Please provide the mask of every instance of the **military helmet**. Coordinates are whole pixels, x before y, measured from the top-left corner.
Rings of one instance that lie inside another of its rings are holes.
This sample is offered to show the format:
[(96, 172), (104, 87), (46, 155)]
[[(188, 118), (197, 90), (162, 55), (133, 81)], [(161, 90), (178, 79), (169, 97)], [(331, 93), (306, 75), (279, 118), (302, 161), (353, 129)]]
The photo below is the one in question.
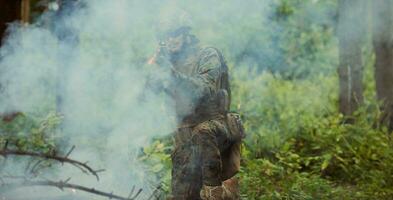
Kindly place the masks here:
[(185, 11), (179, 10), (181, 11), (171, 11), (171, 13), (163, 13), (161, 19), (157, 25), (156, 29), (157, 31), (157, 37), (160, 39), (164, 39), (170, 37), (175, 37), (181, 34), (189, 34), (191, 30), (191, 20), (189, 15)]

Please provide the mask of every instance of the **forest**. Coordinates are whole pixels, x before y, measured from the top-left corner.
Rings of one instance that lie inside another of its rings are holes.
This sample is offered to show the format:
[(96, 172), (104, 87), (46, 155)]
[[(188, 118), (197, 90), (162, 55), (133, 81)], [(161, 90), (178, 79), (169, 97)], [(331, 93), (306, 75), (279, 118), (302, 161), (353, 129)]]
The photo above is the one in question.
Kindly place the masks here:
[(213, 46), (221, 51), (229, 68), (229, 77), (232, 96), (230, 110), (240, 114), (246, 135), (242, 142), (240, 171), (236, 175), (239, 181), (240, 200), (388, 200), (393, 198), (393, 0), (230, 0), (226, 1), (136, 0), (0, 0), (0, 105), (0, 199), (20, 200), (123, 199), (168, 199), (173, 189), (171, 185), (171, 154), (174, 149), (173, 133), (176, 129), (175, 108), (170, 97), (164, 93), (146, 89), (145, 84), (152, 75), (165, 79), (169, 73), (153, 67), (147, 63), (157, 47), (157, 24), (161, 19), (174, 18), (190, 25), (191, 31), (203, 45)]

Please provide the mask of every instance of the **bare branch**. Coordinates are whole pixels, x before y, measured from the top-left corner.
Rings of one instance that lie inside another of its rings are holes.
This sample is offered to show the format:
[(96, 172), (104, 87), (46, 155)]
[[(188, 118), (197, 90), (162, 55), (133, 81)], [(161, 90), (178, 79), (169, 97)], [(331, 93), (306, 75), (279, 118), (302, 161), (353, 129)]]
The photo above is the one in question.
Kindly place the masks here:
[(84, 186), (68, 183), (70, 179), (69, 177), (67, 180), (63, 181), (56, 182), (54, 181), (31, 181), (27, 180), (23, 182), (17, 183), (9, 183), (0, 185), (0, 188), (4, 188), (8, 190), (11, 190), (23, 187), (44, 186), (50, 186), (58, 188), (62, 191), (65, 187), (66, 188), (78, 190), (97, 195), (107, 197), (110, 199), (125, 200), (135, 200), (139, 195), (142, 191), (142, 189), (141, 189), (132, 197), (124, 197), (110, 193), (101, 191), (93, 188), (89, 188)]
[(156, 187), (148, 199), (149, 200), (154, 199), (152, 198), (157, 198), (156, 195), (157, 194), (160, 189), (161, 191), (161, 186), (160, 185)]
[(142, 189), (139, 189), (137, 193), (132, 197), (129, 199), (135, 199), (139, 196), (142, 191)]
[[(62, 156), (46, 154), (33, 152), (17, 150), (10, 150), (6, 148), (2, 148), (4, 149), (0, 150), (0, 155), (7, 157), (7, 155), (27, 156), (28, 156), (47, 159), (54, 160), (58, 161), (62, 163), (68, 163), (79, 168), (80, 169), (84, 172), (88, 171), (89, 172), (93, 175), (99, 180), (98, 172), (104, 171), (102, 169), (100, 170), (95, 170), (85, 163), (71, 159), (67, 157), (62, 157)], [(71, 152), (70, 150), (69, 153)]]
[(7, 139), (5, 142), (5, 144), (3, 148), (5, 151), (7, 149), (9, 142)]
[(135, 188), (135, 186), (133, 186), (129, 194), (128, 198), (132, 198), (131, 197), (134, 192)]
[(72, 147), (65, 156), (67, 158), (72, 152), (75, 148), (75, 145), (72, 146)]
[(38, 160), (31, 168), (30, 173), (35, 174), (36, 174), (37, 170), (38, 172), (38, 166), (45, 160)]

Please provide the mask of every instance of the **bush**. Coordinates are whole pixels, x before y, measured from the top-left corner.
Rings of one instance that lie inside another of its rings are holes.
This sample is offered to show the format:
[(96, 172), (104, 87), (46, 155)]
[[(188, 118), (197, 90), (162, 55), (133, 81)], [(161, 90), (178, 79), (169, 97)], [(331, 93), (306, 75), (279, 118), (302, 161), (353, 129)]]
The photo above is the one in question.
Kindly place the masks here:
[(355, 124), (344, 124), (345, 119), (336, 111), (337, 94), (336, 80), (335, 76), (331, 76), (289, 81), (273, 75), (266, 73), (247, 79), (242, 78), (244, 72), (239, 72), (234, 87), (234, 103), (237, 107), (237, 111), (243, 114), (246, 131), (248, 135), (244, 143), (243, 154), (244, 159), (240, 176), (242, 181), (242, 193), (245, 199), (387, 199), (393, 198), (393, 159), (393, 144), (390, 136), (385, 127), (379, 124), (380, 111), (376, 102), (368, 100), (366, 105), (358, 110), (353, 116)]
[(241, 172), (241, 188), (243, 199), (264, 199), (268, 200), (277, 199), (311, 199), (309, 200), (318, 199), (341, 199), (346, 195), (343, 188), (339, 187), (335, 187), (333, 183), (316, 175), (314, 175), (307, 173), (291, 172), (287, 171), (285, 167), (275, 164), (266, 159), (257, 159), (255, 160), (251, 160), (246, 162), (245, 166)]

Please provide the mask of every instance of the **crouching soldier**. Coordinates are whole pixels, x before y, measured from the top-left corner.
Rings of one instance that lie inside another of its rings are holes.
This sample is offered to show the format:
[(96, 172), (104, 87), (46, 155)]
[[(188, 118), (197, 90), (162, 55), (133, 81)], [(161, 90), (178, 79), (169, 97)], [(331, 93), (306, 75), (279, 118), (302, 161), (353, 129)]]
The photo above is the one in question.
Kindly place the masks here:
[(229, 112), (231, 99), (231, 92), (229, 84), (227, 66), (220, 51), (212, 47), (200, 48), (198, 39), (190, 33), (191, 28), (187, 26), (177, 26), (162, 32), (160, 45), (155, 55), (148, 62), (169, 69), (171, 76), (169, 84), (162, 84), (162, 88), (174, 99), (178, 123), (178, 127), (174, 137), (174, 150), (172, 154), (172, 192), (171, 199), (178, 200), (188, 200), (207, 199), (211, 200), (232, 199), (239, 199), (238, 181), (234, 176), (240, 169), (240, 149), (241, 141), (244, 136), (243, 128), (239, 116)]

